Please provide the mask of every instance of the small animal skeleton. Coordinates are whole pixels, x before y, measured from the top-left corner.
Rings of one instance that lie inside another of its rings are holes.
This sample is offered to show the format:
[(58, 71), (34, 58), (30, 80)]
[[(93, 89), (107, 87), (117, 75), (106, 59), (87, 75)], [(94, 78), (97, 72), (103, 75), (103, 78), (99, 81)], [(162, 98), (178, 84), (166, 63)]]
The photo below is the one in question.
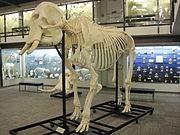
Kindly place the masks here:
[(8, 55), (9, 54), (5, 55), (5, 56), (2, 61), (3, 61), (3, 67), (2, 72), (3, 70), (2, 75), (3, 73), (3, 79), (7, 79), (7, 78), (11, 79), (16, 78), (20, 75), (19, 74), (16, 68), (16, 67), (18, 56), (19, 55), (13, 52), (12, 53)]
[[(134, 41), (131, 36), (124, 32), (114, 27), (104, 27), (96, 24), (91, 21), (85, 17), (81, 17), (69, 20), (64, 20), (62, 12), (57, 5), (49, 2), (43, 2), (38, 5), (34, 12), (30, 21), (30, 32), (25, 45), (19, 54), (23, 54), (27, 49), (28, 54), (32, 53), (38, 46), (39, 44), (44, 45), (56, 45), (61, 42), (62, 35), (62, 31), (65, 30), (65, 52), (67, 57), (68, 52), (72, 47), (73, 44), (77, 44), (77, 48), (75, 53), (70, 59), (66, 58), (65, 61), (66, 66), (70, 71), (72, 76), (71, 77), (73, 85), (74, 97), (74, 103), (75, 109), (71, 116), (71, 119), (77, 119), (82, 117), (80, 125), (77, 127), (76, 132), (81, 132), (89, 130), (90, 113), (90, 109), (92, 101), (95, 95), (102, 89), (102, 85), (98, 83), (98, 75), (95, 70), (105, 70), (109, 68), (116, 63), (120, 56), (124, 55), (126, 56), (130, 55), (130, 61), (129, 70), (124, 84), (125, 90), (125, 107), (123, 112), (129, 112), (131, 107), (129, 96), (129, 92), (133, 70), (133, 66), (135, 55), (134, 51), (135, 47)], [(71, 65), (72, 63), (80, 67), (83, 67), (88, 69), (91, 75), (90, 88), (84, 103), (83, 113), (81, 110), (82, 109), (78, 95), (77, 86), (78, 75)], [(115, 81), (115, 75), (113, 79)]]

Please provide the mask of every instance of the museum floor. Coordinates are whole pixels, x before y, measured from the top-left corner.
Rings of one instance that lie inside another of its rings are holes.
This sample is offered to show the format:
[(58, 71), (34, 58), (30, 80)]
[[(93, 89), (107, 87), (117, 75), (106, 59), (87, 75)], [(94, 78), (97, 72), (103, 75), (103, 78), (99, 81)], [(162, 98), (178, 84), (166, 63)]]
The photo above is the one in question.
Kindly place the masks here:
[[(9, 135), (8, 131), (15, 128), (20, 127), (25, 125), (55, 117), (61, 115), (62, 109), (62, 103), (60, 99), (54, 98), (50, 98), (48, 94), (43, 93), (21, 92), (18, 91), (18, 86), (12, 86), (14, 87), (1, 88), (0, 91), (0, 135)], [(143, 94), (132, 94), (132, 103), (137, 104), (151, 106), (155, 108), (153, 115), (148, 115), (139, 120), (138, 124), (134, 123), (124, 128), (113, 134), (114, 135), (180, 135), (180, 95), (176, 94), (155, 94), (155, 101), (153, 102), (150, 100), (152, 99), (151, 95)], [(103, 90), (94, 98), (93, 105), (106, 101), (113, 99), (114, 92), (111, 90)], [(73, 98), (67, 100), (67, 112), (73, 112)], [(83, 101), (88, 90), (80, 90), (84, 93), (80, 97), (81, 101)], [(29, 132), (24, 135), (39, 135), (35, 128), (34, 131)], [(109, 122), (113, 121), (113, 118), (110, 118)], [(18, 135), (22, 135), (20, 132)]]

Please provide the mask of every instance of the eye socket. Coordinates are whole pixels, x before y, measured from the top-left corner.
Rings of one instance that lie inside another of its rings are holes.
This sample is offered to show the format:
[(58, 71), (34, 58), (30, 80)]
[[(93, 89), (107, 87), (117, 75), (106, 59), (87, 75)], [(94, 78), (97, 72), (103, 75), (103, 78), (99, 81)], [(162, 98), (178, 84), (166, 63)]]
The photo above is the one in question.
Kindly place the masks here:
[(35, 14), (31, 17), (35, 20), (39, 18), (39, 14)]

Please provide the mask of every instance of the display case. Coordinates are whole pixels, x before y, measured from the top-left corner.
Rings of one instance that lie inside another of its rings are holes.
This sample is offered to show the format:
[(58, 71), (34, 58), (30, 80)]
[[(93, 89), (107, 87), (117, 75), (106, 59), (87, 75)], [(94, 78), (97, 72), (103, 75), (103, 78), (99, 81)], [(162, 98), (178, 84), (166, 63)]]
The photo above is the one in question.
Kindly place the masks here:
[(20, 78), (21, 73), (20, 72), (20, 57), (18, 53), (20, 51), (16, 49), (2, 49), (2, 75), (3, 81), (6, 80), (11, 80), (15, 79)]
[(134, 69), (133, 76), (132, 80), (135, 82), (162, 83), (175, 83), (175, 84), (179, 83), (180, 77), (180, 46), (155, 46), (151, 47), (136, 47), (135, 51), (136, 53), (136, 57), (134, 65)]
[[(30, 82), (42, 82), (47, 85), (55, 85), (57, 84), (57, 80), (59, 76), (62, 72), (62, 61), (56, 50), (57, 49), (36, 49), (34, 52), (28, 55), (25, 53), (23, 56), (23, 72), (23, 81)], [(76, 70), (79, 75), (79, 77), (78, 82), (79, 80), (78, 86), (81, 87), (89, 86), (85, 84), (89, 84), (90, 76), (89, 70), (83, 68), (75, 67)], [(72, 51), (71, 49), (69, 54), (69, 58), (72, 52)], [(66, 66), (65, 69), (67, 69)]]
[(96, 23), (101, 24), (109, 24), (107, 23), (111, 24), (111, 26), (116, 23), (117, 24), (119, 24), (115, 26), (121, 27), (122, 25), (123, 27), (123, 20), (124, 22), (123, 15), (123, 1), (119, 0), (120, 1), (114, 0), (105, 0), (101, 1), (95, 1), (94, 4), (94, 19)]
[[(20, 24), (19, 19), (20, 21), (19, 17), (19, 13), (17, 12), (18, 13), (13, 13), (5, 15), (6, 17), (6, 29), (7, 35), (10, 34), (10, 35), (13, 33), (11, 33), (13, 30), (13, 28), (16, 28), (20, 26)], [(18, 33), (14, 33), (12, 34), (16, 34)]]
[(23, 13), (24, 21), (24, 25), (25, 27), (30, 25), (30, 19), (34, 11), (35, 10), (32, 10), (28, 11), (24, 11)]
[(52, 78), (58, 78), (59, 74), (61, 73), (61, 69), (62, 61), (57, 52), (55, 49), (38, 49), (29, 55), (25, 55), (25, 77), (32, 78), (45, 78), (43, 79)]
[(77, 18), (75, 17), (85, 16), (89, 18), (90, 19), (94, 18), (91, 16), (93, 15), (92, 10), (93, 12), (92, 6), (92, 2), (84, 2), (82, 3), (73, 4), (69, 4), (67, 5), (68, 11), (68, 18)]
[(91, 77), (91, 75), (88, 69), (84, 68), (81, 68), (76, 66), (76, 71), (78, 72), (79, 76), (79, 81), (90, 81)]

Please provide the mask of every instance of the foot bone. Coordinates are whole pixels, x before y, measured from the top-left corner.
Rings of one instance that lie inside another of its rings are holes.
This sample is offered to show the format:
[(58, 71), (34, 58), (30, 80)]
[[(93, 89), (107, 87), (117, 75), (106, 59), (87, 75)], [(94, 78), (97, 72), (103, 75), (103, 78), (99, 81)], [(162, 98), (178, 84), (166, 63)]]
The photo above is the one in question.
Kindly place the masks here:
[(70, 117), (71, 120), (74, 120), (72, 119), (77, 120), (79, 117), (80, 119), (82, 115), (81, 111), (81, 107), (75, 107), (75, 109), (71, 116)]
[(123, 113), (128, 112), (132, 111), (131, 110), (131, 105), (126, 105), (123, 111), (122, 110)]
[(89, 124), (90, 118), (86, 117), (87, 118), (82, 118), (80, 125), (76, 128), (76, 132), (80, 132), (81, 133), (85, 131), (88, 131), (89, 127)]

